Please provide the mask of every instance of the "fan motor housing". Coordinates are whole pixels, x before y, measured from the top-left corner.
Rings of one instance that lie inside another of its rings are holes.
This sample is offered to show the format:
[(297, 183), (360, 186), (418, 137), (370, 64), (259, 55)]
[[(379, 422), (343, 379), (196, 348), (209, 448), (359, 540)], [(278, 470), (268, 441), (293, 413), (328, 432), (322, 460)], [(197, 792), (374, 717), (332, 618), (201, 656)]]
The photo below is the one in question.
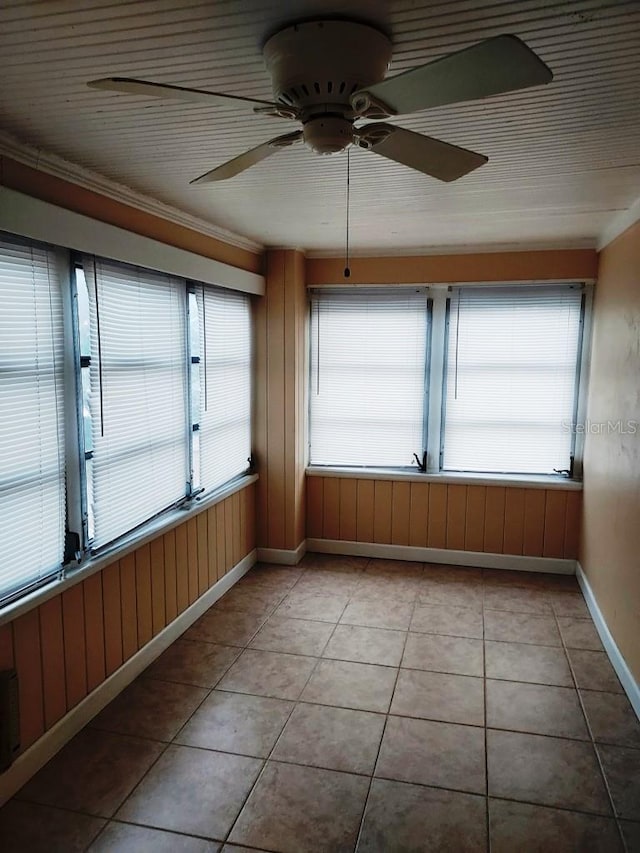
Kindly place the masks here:
[[(264, 59), (272, 79), (274, 100), (284, 105), (301, 109), (304, 120), (324, 112), (351, 113), (350, 97), (355, 91), (382, 81), (391, 61), (392, 45), (387, 36), (368, 24), (342, 20), (303, 21), (289, 26), (269, 38), (263, 48)], [(331, 123), (331, 132), (341, 133)], [(316, 127), (308, 132), (311, 137), (315, 135)]]

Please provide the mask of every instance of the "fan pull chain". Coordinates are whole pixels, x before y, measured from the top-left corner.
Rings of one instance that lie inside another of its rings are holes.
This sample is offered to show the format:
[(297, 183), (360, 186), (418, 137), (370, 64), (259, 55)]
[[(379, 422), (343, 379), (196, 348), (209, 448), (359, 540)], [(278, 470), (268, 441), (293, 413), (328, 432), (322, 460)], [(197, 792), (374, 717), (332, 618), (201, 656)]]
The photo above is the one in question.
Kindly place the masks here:
[(350, 145), (347, 149), (347, 175), (346, 190), (347, 188), (346, 197), (346, 251), (344, 275), (345, 279), (350, 277), (349, 256), (349, 223), (350, 201)]

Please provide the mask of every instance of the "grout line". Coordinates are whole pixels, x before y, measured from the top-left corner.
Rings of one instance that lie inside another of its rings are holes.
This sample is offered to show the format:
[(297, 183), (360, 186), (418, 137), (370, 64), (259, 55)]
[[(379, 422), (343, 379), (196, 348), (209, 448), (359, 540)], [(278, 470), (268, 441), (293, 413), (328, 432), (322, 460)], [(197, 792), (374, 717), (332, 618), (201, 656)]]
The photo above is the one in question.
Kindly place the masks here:
[[(358, 830), (354, 847), (354, 852), (358, 848), (362, 835), (364, 829), (364, 825), (374, 780), (386, 731), (394, 696), (396, 691), (399, 678), (409, 635), (409, 630), (413, 620), (418, 600), (417, 594), (412, 605), (410, 616), (405, 634), (399, 666), (397, 668), (396, 676), (389, 700), (388, 710), (386, 714), (383, 727), (371, 773), (369, 784), (363, 807)], [(425, 568), (423, 562), (422, 567), (422, 577), (424, 577)]]
[(489, 800), (489, 775), (488, 752), (488, 733), (487, 698), (486, 644), (486, 631), (485, 620), (486, 610), (484, 606), (484, 595), (483, 598), (482, 627), (483, 633), (482, 653), (483, 657), (483, 690), (484, 712), (484, 752), (485, 774), (485, 814), (486, 828), (485, 826), (487, 849), (488, 853), (491, 853), (492, 842), (491, 838)]
[(559, 618), (557, 614), (555, 616), (558, 629), (560, 633), (564, 652), (571, 674), (576, 694), (587, 728), (590, 738), (591, 744), (605, 789), (607, 793), (611, 814), (616, 823), (623, 849), (627, 849), (626, 843), (610, 786), (595, 739), (594, 734), (588, 714), (580, 691), (578, 687), (577, 679), (574, 670), (567, 648), (564, 637), (560, 631)]
[[(319, 665), (321, 658), (317, 657), (316, 662), (309, 674), (296, 700), (288, 700), (292, 702), (291, 709), (282, 727), (267, 756), (263, 760), (263, 764), (261, 769), (257, 776), (255, 781), (249, 790), (228, 831), (225, 836), (224, 843), (227, 843), (249, 799), (257, 787), (261, 779), (264, 774), (273, 753), (281, 739), (293, 713), (300, 703), (300, 697), (308, 684)], [(348, 604), (344, 604), (343, 612)], [(334, 627), (334, 632), (337, 625), (336, 623)], [(329, 640), (333, 634), (332, 630)], [(304, 577), (304, 573), (300, 577)]]

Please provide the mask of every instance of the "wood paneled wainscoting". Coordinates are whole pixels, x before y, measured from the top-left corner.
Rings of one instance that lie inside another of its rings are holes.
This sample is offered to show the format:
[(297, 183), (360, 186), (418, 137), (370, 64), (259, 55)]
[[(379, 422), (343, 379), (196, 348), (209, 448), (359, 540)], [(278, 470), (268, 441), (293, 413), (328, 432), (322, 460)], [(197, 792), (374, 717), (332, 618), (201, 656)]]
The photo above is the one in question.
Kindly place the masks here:
[[(575, 561), (578, 552), (582, 492), (570, 484), (545, 488), (544, 484), (529, 485), (479, 484), (428, 481), (420, 482), (414, 479), (362, 478), (334, 473), (323, 476), (315, 472), (307, 477), (307, 541), (309, 550), (337, 550), (336, 542), (372, 544), (493, 555)], [(407, 552), (406, 559), (420, 559), (420, 552)], [(514, 566), (526, 567), (524, 560), (514, 561)], [(559, 563), (555, 570), (571, 570), (568, 562), (563, 569)]]
[(18, 673), (19, 689), (21, 750), (28, 748), (214, 586), (255, 549), (255, 484), (251, 484), (190, 516), (187, 520), (76, 583), (0, 627), (0, 669), (15, 667)]

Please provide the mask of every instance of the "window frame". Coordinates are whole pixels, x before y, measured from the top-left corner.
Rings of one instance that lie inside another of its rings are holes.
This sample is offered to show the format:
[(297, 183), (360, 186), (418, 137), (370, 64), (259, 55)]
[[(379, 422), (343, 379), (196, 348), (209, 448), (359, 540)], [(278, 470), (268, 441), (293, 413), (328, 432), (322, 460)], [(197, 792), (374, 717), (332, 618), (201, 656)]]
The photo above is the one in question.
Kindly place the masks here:
[[(584, 442), (584, 433), (575, 429), (572, 437), (573, 461), (570, 475), (526, 473), (509, 473), (489, 471), (450, 471), (443, 468), (445, 422), (447, 352), (451, 304), (455, 287), (461, 286), (479, 288), (504, 288), (516, 291), (520, 287), (579, 287), (582, 291), (582, 302), (573, 409), (573, 424), (581, 424), (586, 417), (587, 389), (590, 358), (594, 282), (581, 280), (561, 281), (544, 281), (520, 282), (472, 282), (461, 284), (446, 284), (414, 285), (425, 289), (430, 303), (430, 321), (427, 334), (425, 364), (425, 377), (426, 387), (423, 432), (426, 455), (426, 471), (421, 471), (416, 465), (397, 467), (310, 463), (310, 441), (307, 441), (307, 468), (314, 472), (370, 472), (376, 470), (386, 474), (396, 472), (399, 476), (422, 475), (429, 479), (438, 478), (455, 481), (471, 481), (479, 480), (514, 482), (580, 483), (582, 478)], [(313, 380), (311, 373), (311, 339), (310, 335), (309, 358), (309, 387)], [(310, 424), (312, 416), (310, 393), (307, 409)], [(352, 287), (354, 294), (360, 289)], [(310, 293), (310, 318), (312, 297)]]

